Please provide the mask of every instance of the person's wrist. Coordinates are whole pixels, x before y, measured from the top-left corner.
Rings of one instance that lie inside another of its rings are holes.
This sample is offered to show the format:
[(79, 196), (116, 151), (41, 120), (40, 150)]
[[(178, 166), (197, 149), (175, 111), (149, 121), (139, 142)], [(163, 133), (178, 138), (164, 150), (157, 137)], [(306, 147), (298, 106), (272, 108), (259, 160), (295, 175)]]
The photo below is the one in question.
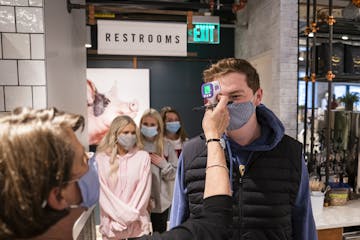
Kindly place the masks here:
[(158, 164), (154, 164), (157, 166), (162, 169), (166, 167), (168, 163), (165, 159), (162, 159)]
[(210, 132), (205, 132), (205, 135), (206, 139), (214, 139), (212, 138), (217, 139), (221, 137), (219, 133), (214, 131)]
[(226, 146), (225, 140), (222, 138), (207, 138), (206, 141), (207, 146), (209, 143), (215, 142), (219, 144), (224, 150)]

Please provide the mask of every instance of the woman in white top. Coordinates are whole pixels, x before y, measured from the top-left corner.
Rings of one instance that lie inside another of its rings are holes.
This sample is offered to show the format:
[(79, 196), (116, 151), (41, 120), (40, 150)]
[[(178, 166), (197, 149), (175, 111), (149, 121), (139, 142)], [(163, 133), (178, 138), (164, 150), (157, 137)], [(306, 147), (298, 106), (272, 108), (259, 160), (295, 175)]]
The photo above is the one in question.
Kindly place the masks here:
[(187, 135), (185, 131), (184, 126), (179, 113), (173, 108), (166, 106), (161, 109), (161, 115), (164, 123), (164, 127), (165, 137), (173, 146), (176, 152), (178, 157), (179, 157), (184, 143), (187, 139), (188, 141)]
[(138, 149), (141, 145), (139, 139), (139, 134), (135, 122), (128, 116), (123, 115), (115, 118), (111, 124), (109, 130), (99, 144), (97, 151), (96, 160), (98, 164), (98, 171), (100, 182), (100, 197), (99, 202), (100, 206), (101, 224), (100, 229), (103, 239), (121, 239), (138, 237), (150, 233), (150, 219), (148, 210), (151, 188), (151, 172), (150, 168), (151, 164), (150, 158), (148, 153)]
[(159, 113), (154, 109), (150, 109), (145, 111), (140, 121), (140, 129), (141, 131), (140, 138), (145, 150), (149, 152), (151, 160), (152, 183), (151, 194), (151, 220), (153, 228), (153, 231), (162, 232), (166, 230), (169, 209), (172, 201), (172, 192), (177, 166), (178, 158), (170, 142), (164, 139), (163, 132), (163, 122)]

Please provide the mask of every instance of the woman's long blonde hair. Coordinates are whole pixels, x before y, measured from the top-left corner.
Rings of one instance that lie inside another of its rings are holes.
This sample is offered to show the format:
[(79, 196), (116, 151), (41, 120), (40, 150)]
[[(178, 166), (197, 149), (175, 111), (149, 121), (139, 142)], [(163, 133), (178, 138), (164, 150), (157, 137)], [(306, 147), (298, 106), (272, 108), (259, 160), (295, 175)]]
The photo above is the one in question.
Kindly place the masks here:
[[(164, 133), (163, 128), (164, 130), (164, 124), (161, 116), (159, 112), (156, 110), (152, 108), (146, 110), (143, 114), (140, 121), (140, 129), (143, 122), (143, 119), (148, 116), (149, 116), (153, 118), (157, 121), (158, 126), (158, 130), (157, 128), (158, 133), (155, 138), (154, 142), (155, 142), (156, 149), (156, 153), (161, 156), (164, 154)], [(143, 145), (144, 145), (145, 140), (146, 140), (142, 133), (141, 135), (140, 133), (140, 140)]]
[(110, 156), (110, 170), (109, 174), (110, 176), (118, 170), (119, 166), (119, 165), (118, 161), (115, 161), (118, 150), (118, 144), (117, 146), (118, 141), (117, 138), (119, 134), (127, 125), (131, 124), (135, 127), (136, 131), (136, 139), (137, 137), (136, 146), (138, 148), (142, 148), (141, 142), (139, 140), (139, 131), (136, 125), (136, 124), (132, 118), (126, 115), (122, 115), (115, 118), (112, 122), (108, 131), (101, 141), (100, 142), (97, 148), (97, 152), (103, 152), (108, 155)]

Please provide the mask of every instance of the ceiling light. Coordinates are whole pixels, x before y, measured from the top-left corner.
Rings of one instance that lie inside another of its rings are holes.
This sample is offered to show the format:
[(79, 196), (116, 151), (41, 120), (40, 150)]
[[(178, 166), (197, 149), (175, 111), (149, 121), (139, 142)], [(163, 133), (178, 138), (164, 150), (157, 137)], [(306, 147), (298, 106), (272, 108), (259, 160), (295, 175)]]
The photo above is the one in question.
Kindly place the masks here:
[(308, 37), (314, 37), (314, 33), (312, 32), (308, 34)]
[(341, 38), (344, 40), (348, 40), (350, 38), (346, 35), (343, 35)]
[(87, 48), (91, 48), (93, 46), (90, 44), (86, 43), (85, 46)]
[(304, 57), (301, 56), (297, 59), (300, 61), (304, 61)]

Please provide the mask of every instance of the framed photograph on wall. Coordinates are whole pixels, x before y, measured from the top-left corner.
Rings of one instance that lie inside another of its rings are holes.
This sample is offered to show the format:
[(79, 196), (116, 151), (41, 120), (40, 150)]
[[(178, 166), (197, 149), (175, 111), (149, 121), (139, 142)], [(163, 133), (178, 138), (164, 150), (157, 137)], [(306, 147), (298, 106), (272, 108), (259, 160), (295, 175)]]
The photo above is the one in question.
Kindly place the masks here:
[(133, 118), (138, 125), (144, 111), (150, 107), (149, 71), (149, 69), (128, 69), (106, 68), (87, 68), (87, 96), (89, 144), (92, 145), (97, 145), (106, 133), (107, 132), (112, 121), (116, 116), (123, 115), (127, 115)]

